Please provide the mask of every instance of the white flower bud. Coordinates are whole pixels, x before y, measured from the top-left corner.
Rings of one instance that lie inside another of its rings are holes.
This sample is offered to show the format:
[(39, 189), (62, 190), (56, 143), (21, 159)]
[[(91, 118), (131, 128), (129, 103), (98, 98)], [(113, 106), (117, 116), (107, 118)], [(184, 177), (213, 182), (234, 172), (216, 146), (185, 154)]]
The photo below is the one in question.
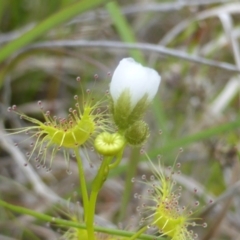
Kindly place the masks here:
[(161, 78), (157, 72), (153, 69), (143, 66), (139, 63), (137, 63), (134, 59), (130, 58), (123, 58), (120, 62), (113, 74), (112, 79), (110, 85), (110, 93), (112, 97), (114, 104), (116, 104), (118, 99), (122, 93), (126, 90), (128, 90), (130, 94), (131, 100), (130, 99), (131, 104), (130, 108), (133, 109), (138, 102), (142, 99), (144, 95), (147, 95), (147, 102), (151, 102), (154, 97), (157, 93)]

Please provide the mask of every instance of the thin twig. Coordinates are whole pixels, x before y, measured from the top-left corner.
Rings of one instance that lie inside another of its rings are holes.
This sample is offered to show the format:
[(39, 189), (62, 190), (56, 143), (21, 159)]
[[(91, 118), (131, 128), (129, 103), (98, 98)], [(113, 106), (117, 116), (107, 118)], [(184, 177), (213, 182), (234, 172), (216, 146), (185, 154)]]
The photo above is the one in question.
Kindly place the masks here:
[(208, 212), (213, 208), (222, 202), (229, 198), (233, 197), (234, 195), (238, 195), (240, 192), (240, 180), (236, 182), (230, 187), (222, 194), (217, 198), (216, 198), (212, 204), (207, 206), (202, 214), (203, 215), (204, 215)]
[[(240, 80), (239, 75), (236, 76), (231, 78), (225, 86), (221, 92), (211, 105), (209, 108), (210, 111), (216, 115), (221, 113), (224, 109), (231, 101), (233, 99), (240, 89)], [(231, 15), (227, 13), (224, 12), (219, 14), (219, 19), (220, 19), (224, 29), (226, 37), (232, 49), (232, 53), (237, 67), (240, 69), (240, 51), (239, 46), (236, 35), (234, 33), (233, 21)]]
[(226, 70), (240, 73), (240, 70), (234, 65), (229, 63), (216, 61), (205, 58), (198, 56), (191, 55), (185, 52), (153, 44), (143, 43), (126, 43), (114, 41), (106, 41), (102, 40), (98, 41), (78, 40), (65, 40), (61, 41), (49, 41), (31, 45), (23, 49), (18, 54), (34, 49), (46, 48), (69, 47), (74, 47), (72, 48), (81, 47), (85, 47), (93, 48), (91, 47), (105, 48), (109, 51), (120, 49), (138, 49), (148, 51), (178, 58), (183, 59), (188, 61), (202, 64), (223, 69)]
[[(124, 7), (121, 8), (122, 15), (123, 14), (128, 15), (141, 13), (154, 12), (167, 12), (178, 11), (184, 8), (185, 7), (190, 7), (195, 6), (208, 5), (220, 3), (229, 3), (229, 0), (191, 0), (189, 1), (177, 1), (170, 3), (155, 3), (139, 4), (139, 3)], [(93, 11), (89, 12), (77, 17), (66, 24), (66, 25), (77, 24), (83, 22), (87, 22), (96, 20), (101, 19), (105, 19), (109, 18), (109, 15), (107, 11), (103, 9), (99, 9), (101, 10)]]

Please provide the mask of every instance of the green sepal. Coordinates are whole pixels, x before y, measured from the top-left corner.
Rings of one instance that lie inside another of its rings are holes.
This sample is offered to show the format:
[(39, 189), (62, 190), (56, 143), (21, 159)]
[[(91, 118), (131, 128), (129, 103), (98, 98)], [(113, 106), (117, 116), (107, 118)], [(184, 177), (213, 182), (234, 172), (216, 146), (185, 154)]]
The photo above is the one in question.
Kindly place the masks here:
[(129, 126), (131, 125), (142, 118), (149, 104), (148, 97), (148, 96), (146, 93), (138, 102), (134, 108), (133, 109), (128, 119), (129, 119)]
[(143, 121), (138, 121), (136, 122), (126, 130), (125, 134), (125, 138), (128, 143), (129, 144), (134, 146), (138, 146), (143, 144), (149, 136), (149, 128), (147, 123)]
[(120, 95), (115, 105), (113, 102), (112, 105), (110, 109), (112, 114), (113, 114), (113, 119), (116, 125), (120, 130), (125, 129), (128, 127), (128, 118), (131, 112), (131, 107), (130, 109), (131, 103), (131, 99), (129, 90), (126, 90)]
[(148, 105), (149, 105), (148, 98), (147, 94), (144, 95), (138, 102), (132, 110), (131, 105), (131, 98), (130, 91), (127, 89), (121, 93), (115, 105), (111, 99), (110, 101), (110, 105), (109, 109), (113, 116), (113, 119), (119, 130), (125, 130), (129, 128), (129, 126), (133, 125), (134, 123), (142, 118), (144, 113), (145, 112)]

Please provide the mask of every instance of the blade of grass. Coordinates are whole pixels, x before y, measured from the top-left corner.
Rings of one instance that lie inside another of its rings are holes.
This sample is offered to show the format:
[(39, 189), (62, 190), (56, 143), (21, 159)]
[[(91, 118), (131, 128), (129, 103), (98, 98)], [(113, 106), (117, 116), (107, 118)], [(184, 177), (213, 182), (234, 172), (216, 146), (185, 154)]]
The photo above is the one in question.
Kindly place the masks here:
[(140, 156), (139, 152), (140, 152), (139, 148), (133, 148), (131, 152), (131, 155), (128, 160), (128, 167), (126, 171), (125, 182), (124, 190), (122, 198), (118, 217), (118, 221), (122, 222), (127, 212), (127, 207), (130, 200), (130, 198), (132, 195), (132, 190), (133, 186), (132, 181), (131, 181), (134, 176), (136, 176), (137, 169), (140, 158)]
[(3, 15), (6, 9), (7, 4), (11, 4), (7, 1), (5, 0), (0, 0), (0, 7), (1, 5), (0, 10), (0, 20), (3, 19)]
[[(112, 1), (107, 4), (106, 7), (115, 26), (122, 40), (125, 42), (133, 43), (136, 42), (136, 38), (135, 37), (132, 29), (129, 25), (125, 17), (121, 12), (120, 8), (117, 2), (116, 1)], [(141, 51), (134, 49), (130, 49), (130, 54), (135, 60), (139, 62), (144, 63), (144, 57)]]
[(17, 50), (25, 46), (34, 40), (38, 37), (45, 33), (49, 30), (58, 25), (64, 22), (81, 13), (96, 7), (105, 2), (107, 2), (110, 0), (89, 0), (87, 1), (79, 1), (69, 6), (55, 14), (51, 16), (45, 20), (41, 22), (32, 29), (30, 30), (20, 37), (7, 44), (3, 47), (0, 50), (0, 62), (2, 62), (3, 61)]
[(162, 147), (163, 148), (152, 150), (149, 154), (150, 158), (151, 157), (155, 156), (160, 153), (166, 153), (180, 147), (183, 147), (195, 142), (207, 139), (211, 137), (217, 136), (217, 135), (225, 133), (229, 131), (232, 131), (240, 127), (240, 118), (236, 119), (238, 120), (232, 122), (220, 125), (219, 126), (210, 128), (189, 136), (183, 137), (176, 140), (170, 142)]

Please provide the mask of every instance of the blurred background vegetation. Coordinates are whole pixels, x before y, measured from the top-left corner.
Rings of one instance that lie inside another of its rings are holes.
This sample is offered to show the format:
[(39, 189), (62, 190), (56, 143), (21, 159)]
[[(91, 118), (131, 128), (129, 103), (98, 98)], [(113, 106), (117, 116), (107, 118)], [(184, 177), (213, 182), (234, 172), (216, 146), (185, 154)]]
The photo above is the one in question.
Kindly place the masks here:
[[(73, 96), (81, 93), (81, 87), (75, 80), (77, 76), (81, 76), (81, 85), (92, 90), (97, 98), (101, 98), (108, 88), (111, 73), (123, 57), (131, 56), (145, 65), (155, 68), (163, 76), (158, 94), (145, 117), (151, 128), (151, 136), (144, 147), (153, 162), (160, 153), (165, 165), (172, 164), (177, 156), (182, 165), (182, 174), (177, 180), (186, 190), (183, 200), (185, 205), (191, 205), (196, 197), (200, 199), (203, 206), (198, 214), (208, 222), (208, 228), (199, 230), (200, 239), (240, 239), (240, 169), (239, 165), (240, 87), (240, 1), (222, 0), (178, 0), (173, 1), (151, 0), (114, 1), (96, 0), (81, 1), (73, 0), (0, 0), (0, 167), (0, 198), (8, 202), (42, 212), (51, 211), (51, 205), (58, 197), (69, 198), (77, 188), (77, 175), (75, 162), (71, 161), (71, 175), (67, 174), (63, 156), (58, 156), (53, 165), (51, 174), (42, 169), (37, 169), (32, 161), (33, 168), (22, 166), (26, 155), (20, 155), (28, 150), (28, 142), (21, 140), (25, 137), (11, 135), (7, 143), (4, 128), (13, 128), (27, 125), (14, 115), (7, 113), (7, 107), (17, 103), (19, 111), (41, 119), (41, 113), (37, 105), (37, 100), (42, 100), (44, 107), (59, 116), (64, 116), (73, 102)], [(135, 215), (135, 223), (139, 220), (135, 210), (136, 200), (132, 199), (135, 191), (141, 192), (143, 189), (133, 189), (129, 182), (131, 177), (149, 173), (148, 165), (144, 164), (145, 158), (139, 155), (139, 149), (128, 149), (120, 167), (111, 173), (111, 177), (105, 185), (99, 199), (97, 214), (115, 225), (122, 221), (124, 227), (128, 225), (131, 217)], [(0, 240), (27, 239), (58, 239), (61, 234), (56, 228), (24, 215), (18, 215), (0, 206)], [(94, 171), (86, 160), (85, 164), (88, 180), (93, 177)], [(11, 141), (21, 142), (19, 148), (13, 148)], [(195, 186), (199, 189), (197, 196), (192, 193)], [(181, 146), (185, 150), (178, 157), (178, 150)], [(215, 203), (208, 207), (208, 199), (213, 199)], [(94, 164), (94, 153), (89, 152), (90, 157)]]

